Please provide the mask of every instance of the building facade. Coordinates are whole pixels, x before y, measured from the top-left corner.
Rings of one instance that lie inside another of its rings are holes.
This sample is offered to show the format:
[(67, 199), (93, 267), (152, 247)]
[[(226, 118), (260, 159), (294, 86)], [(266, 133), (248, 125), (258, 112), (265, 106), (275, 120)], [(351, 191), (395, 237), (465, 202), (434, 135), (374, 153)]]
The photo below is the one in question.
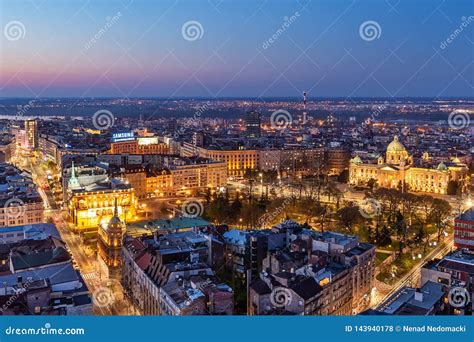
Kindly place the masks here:
[(207, 189), (215, 190), (226, 185), (227, 181), (227, 168), (225, 163), (208, 160), (202, 160), (202, 158), (195, 158), (190, 161), (182, 160), (166, 163), (167, 167), (143, 167), (137, 166), (123, 167), (123, 177), (136, 189), (136, 193), (139, 198), (165, 196), (188, 195)]
[(468, 168), (462, 164), (447, 165), (441, 162), (436, 168), (415, 167), (412, 156), (408, 154), (407, 150), (396, 136), (393, 141), (388, 145), (385, 158), (379, 157), (376, 162), (365, 163), (358, 155), (350, 161), (350, 170), (349, 183), (354, 186), (366, 185), (371, 179), (375, 180), (378, 187), (395, 188), (400, 188), (416, 192), (424, 192), (442, 194), (447, 194), (449, 185), (451, 181), (456, 182), (461, 192), (466, 190), (468, 175)]
[(257, 170), (259, 166), (259, 150), (253, 150), (237, 149), (229, 150), (215, 150), (198, 147), (188, 143), (183, 143), (181, 150), (182, 156), (199, 156), (205, 158), (207, 158), (226, 163), (227, 167), (227, 173), (229, 177), (243, 177), (247, 169), (248, 170)]
[(38, 192), (30, 174), (21, 171), (11, 164), (0, 164), (0, 227), (24, 225), (25, 224), (35, 224), (44, 222), (44, 208), (43, 201)]
[(159, 142), (157, 137), (138, 137), (132, 140), (116, 141), (111, 143), (110, 150), (110, 154), (120, 154), (124, 153), (133, 154), (170, 154), (170, 150), (169, 146), (165, 143)]
[(465, 248), (470, 250), (470, 251), (474, 252), (474, 208), (470, 208), (456, 218), (454, 222), (454, 245), (459, 249)]

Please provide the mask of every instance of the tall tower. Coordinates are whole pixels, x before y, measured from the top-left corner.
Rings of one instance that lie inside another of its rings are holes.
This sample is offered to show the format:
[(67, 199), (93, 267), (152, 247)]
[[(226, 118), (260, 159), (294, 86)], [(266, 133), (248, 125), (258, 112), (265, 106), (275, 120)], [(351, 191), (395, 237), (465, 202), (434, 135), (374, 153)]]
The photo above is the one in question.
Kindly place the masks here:
[(120, 277), (121, 267), (122, 262), (121, 255), (121, 251), (123, 242), (123, 238), (126, 229), (124, 224), (120, 219), (118, 213), (117, 198), (115, 198), (114, 205), (114, 215), (107, 224), (102, 224), (99, 226), (98, 253), (100, 257), (108, 268), (110, 278), (111, 277)]
[(38, 146), (38, 123), (36, 119), (29, 119), (24, 122), (26, 137), (26, 141), (28, 149), (33, 150), (37, 148)]
[(255, 110), (251, 110), (246, 113), (246, 133), (247, 137), (252, 138), (260, 138), (261, 134), (261, 118), (260, 113)]
[(303, 125), (306, 124), (307, 120), (307, 106), (306, 108), (307, 102), (307, 93), (305, 90), (303, 93), (303, 121), (302, 123)]
[(73, 190), (81, 188), (79, 181), (76, 176), (75, 170), (74, 159), (72, 162), (71, 172), (71, 176), (68, 181), (68, 189)]

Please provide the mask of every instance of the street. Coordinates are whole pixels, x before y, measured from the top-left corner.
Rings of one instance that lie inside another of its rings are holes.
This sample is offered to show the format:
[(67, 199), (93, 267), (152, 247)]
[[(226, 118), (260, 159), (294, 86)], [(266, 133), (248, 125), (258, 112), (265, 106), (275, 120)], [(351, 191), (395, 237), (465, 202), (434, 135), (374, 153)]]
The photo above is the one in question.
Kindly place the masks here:
[[(51, 219), (56, 226), (71, 255), (73, 262), (87, 285), (92, 296), (94, 305), (94, 313), (101, 315), (137, 315), (137, 311), (125, 295), (122, 287), (119, 281), (108, 277), (105, 267), (99, 260), (96, 252), (86, 253), (86, 247), (83, 243), (79, 234), (72, 232), (71, 225), (64, 220), (63, 213), (60, 209), (58, 209), (50, 190), (44, 190), (39, 187), (38, 188), (45, 205), (45, 220)], [(25, 166), (30, 170), (34, 181), (37, 185), (47, 181), (46, 175), (40, 166), (33, 164), (28, 158), (29, 162)]]

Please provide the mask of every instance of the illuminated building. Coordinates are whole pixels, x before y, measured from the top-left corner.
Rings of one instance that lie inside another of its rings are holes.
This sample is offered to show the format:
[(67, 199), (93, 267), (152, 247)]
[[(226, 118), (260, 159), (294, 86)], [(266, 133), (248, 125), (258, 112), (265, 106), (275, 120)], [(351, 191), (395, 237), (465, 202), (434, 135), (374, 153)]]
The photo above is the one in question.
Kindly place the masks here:
[(258, 150), (206, 150), (202, 157), (214, 159), (214, 160), (226, 162), (229, 176), (235, 176), (242, 177), (247, 169), (252, 170), (257, 169), (258, 165)]
[(343, 171), (348, 169), (349, 165), (349, 153), (346, 149), (342, 148), (332, 148), (327, 151), (327, 166), (330, 175), (340, 175)]
[(228, 176), (237, 177), (242, 177), (245, 173), (246, 170), (254, 170), (258, 169), (259, 161), (259, 150), (246, 150), (242, 149), (222, 150), (209, 149), (198, 147), (188, 143), (183, 143), (181, 151), (182, 155), (187, 157), (196, 156), (212, 159), (218, 161), (225, 162), (227, 165)]
[(127, 134), (123, 133), (119, 133), (114, 135), (113, 142), (111, 143), (110, 154), (119, 154), (123, 153), (134, 154), (169, 154), (170, 150), (169, 146), (165, 143), (158, 141), (158, 137), (139, 137), (135, 138), (132, 133)]
[(226, 164), (222, 162), (200, 158), (196, 158), (190, 163), (184, 162), (176, 164), (170, 167), (174, 189), (178, 191), (191, 190), (198, 190), (207, 188), (214, 189), (225, 186), (227, 182), (227, 175)]
[(115, 198), (114, 205), (114, 213), (112, 218), (107, 222), (103, 222), (99, 225), (98, 234), (98, 254), (108, 268), (110, 276), (116, 276), (120, 274), (120, 267), (122, 262), (121, 254), (123, 238), (126, 228), (124, 224), (120, 219), (118, 213), (117, 198)]
[(53, 139), (55, 138), (45, 135), (40, 135), (39, 139), (38, 140), (38, 150), (41, 151), (44, 157), (56, 163), (59, 159), (59, 155), (58, 142)]
[(200, 190), (211, 189), (216, 189), (225, 186), (227, 182), (227, 171), (225, 163), (201, 158), (180, 158), (176, 157), (168, 160), (163, 167), (155, 167), (129, 166), (123, 167), (124, 172), (123, 176), (133, 187), (136, 191), (136, 195), (140, 198), (146, 197), (186, 195), (190, 195)]
[(29, 120), (25, 120), (25, 126), (26, 138), (27, 148), (32, 150), (37, 148), (38, 146), (38, 123), (36, 119), (33, 119)]
[(99, 164), (81, 164), (77, 167), (73, 159), (70, 167), (63, 166), (62, 172), (62, 176), (63, 200), (65, 204), (68, 200), (69, 196), (69, 189), (79, 189), (85, 187), (92, 186), (97, 183), (107, 181), (108, 178), (107, 169)]
[(173, 175), (169, 169), (149, 169), (145, 176), (146, 192), (149, 196), (174, 196), (178, 190), (174, 187), (173, 180)]
[(139, 198), (145, 198), (147, 193), (147, 182), (146, 171), (142, 164), (136, 165), (124, 165), (120, 167), (123, 171), (122, 175), (126, 180), (135, 190), (135, 195)]
[(67, 202), (68, 210), (74, 224), (79, 231), (87, 231), (96, 232), (100, 223), (107, 222), (114, 216), (114, 201), (117, 201), (117, 208), (118, 216), (125, 222), (135, 220), (137, 201), (134, 190), (130, 185), (117, 179), (107, 179), (85, 186), (83, 186), (75, 175), (74, 167), (73, 165), (71, 177), (68, 182), (68, 198)]
[(282, 174), (301, 175), (309, 175), (326, 171), (331, 175), (338, 175), (344, 170), (348, 168), (349, 156), (347, 150), (340, 148), (327, 148), (322, 147), (304, 148), (292, 146), (286, 146), (285, 149), (267, 149), (259, 150), (259, 169), (262, 171), (268, 171), (273, 170), (281, 172)]
[(460, 192), (465, 191), (467, 180), (468, 170), (465, 164), (457, 163), (449, 163), (449, 166), (442, 162), (435, 168), (415, 167), (412, 156), (408, 154), (407, 150), (396, 136), (393, 141), (387, 147), (385, 160), (381, 155), (378, 159), (376, 163), (365, 163), (358, 155), (350, 161), (350, 176), (349, 181), (351, 185), (366, 185), (370, 179), (374, 179), (379, 187), (394, 188), (402, 188), (417, 192), (423, 192), (444, 194), (448, 194), (448, 186), (451, 182), (455, 182)]

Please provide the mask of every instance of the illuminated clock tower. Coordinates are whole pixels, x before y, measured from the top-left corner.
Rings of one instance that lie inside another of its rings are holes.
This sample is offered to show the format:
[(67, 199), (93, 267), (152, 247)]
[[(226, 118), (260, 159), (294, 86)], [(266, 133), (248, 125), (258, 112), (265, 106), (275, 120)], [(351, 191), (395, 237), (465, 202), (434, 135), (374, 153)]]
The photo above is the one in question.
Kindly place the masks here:
[(114, 215), (107, 224), (105, 223), (99, 226), (98, 247), (98, 252), (99, 256), (108, 268), (110, 278), (111, 277), (119, 277), (121, 269), (121, 253), (123, 237), (126, 229), (124, 224), (120, 219), (118, 215), (117, 200), (115, 197), (114, 210)]

